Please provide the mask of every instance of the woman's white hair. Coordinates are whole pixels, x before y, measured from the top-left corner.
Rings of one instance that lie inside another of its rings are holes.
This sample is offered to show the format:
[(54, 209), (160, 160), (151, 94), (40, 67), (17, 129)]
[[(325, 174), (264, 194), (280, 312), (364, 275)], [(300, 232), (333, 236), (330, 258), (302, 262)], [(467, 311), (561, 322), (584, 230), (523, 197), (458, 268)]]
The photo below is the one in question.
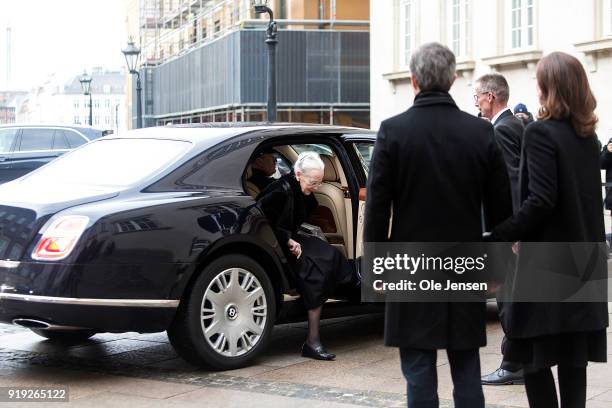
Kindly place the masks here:
[(307, 151), (299, 154), (299, 155), (294, 165), (294, 171), (299, 172), (304, 174), (312, 170), (324, 170), (325, 165), (318, 153), (311, 151)]

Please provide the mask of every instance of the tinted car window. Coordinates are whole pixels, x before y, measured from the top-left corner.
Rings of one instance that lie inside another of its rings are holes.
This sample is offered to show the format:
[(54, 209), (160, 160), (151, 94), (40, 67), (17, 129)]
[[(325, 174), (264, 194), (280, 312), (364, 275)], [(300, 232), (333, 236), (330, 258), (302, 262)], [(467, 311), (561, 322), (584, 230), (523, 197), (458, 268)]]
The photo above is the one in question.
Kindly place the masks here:
[(66, 130), (62, 132), (66, 135), (70, 146), (70, 148), (75, 148), (84, 144), (87, 142), (82, 136), (72, 131)]
[(373, 152), (374, 142), (356, 142), (354, 145), (357, 154), (362, 164), (365, 171), (366, 175), (368, 174), (369, 170), (370, 163)]
[(24, 178), (22, 183), (43, 184), (50, 184), (54, 183), (87, 185), (92, 186), (107, 186), (128, 187), (175, 162), (177, 158), (190, 148), (191, 143), (182, 141), (147, 139), (103, 139), (87, 145), (80, 149), (62, 156), (36, 172)]
[(56, 130), (53, 145), (53, 149), (70, 149), (70, 146), (66, 137), (64, 133), (66, 132), (59, 130)]
[(14, 128), (9, 129), (0, 129), (0, 153), (6, 153), (10, 152), (14, 139), (18, 129)]
[(22, 130), (21, 142), (19, 150), (20, 151), (51, 150), (53, 142), (53, 138), (55, 130), (53, 129), (29, 129), (27, 128)]
[(301, 145), (296, 145), (292, 146), (297, 153), (299, 154), (306, 151), (313, 151), (319, 154), (332, 155), (333, 155), (333, 152), (330, 147), (327, 146), (322, 144), (305, 144)]
[(109, 134), (112, 134), (114, 132), (111, 130), (107, 130), (103, 131), (95, 129), (87, 128), (79, 128), (78, 131), (84, 135), (90, 140), (93, 140)]

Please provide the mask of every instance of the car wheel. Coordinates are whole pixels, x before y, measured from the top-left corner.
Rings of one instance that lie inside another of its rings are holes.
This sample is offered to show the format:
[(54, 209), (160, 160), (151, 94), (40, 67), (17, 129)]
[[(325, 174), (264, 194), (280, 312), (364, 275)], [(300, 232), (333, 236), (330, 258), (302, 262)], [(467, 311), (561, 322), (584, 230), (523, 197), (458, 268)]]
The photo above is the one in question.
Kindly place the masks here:
[(96, 331), (84, 330), (63, 330), (59, 331), (55, 330), (39, 329), (29, 329), (33, 332), (40, 336), (56, 342), (73, 343), (84, 341), (96, 334)]
[(263, 350), (271, 332), (274, 323), (276, 308), (273, 288), (269, 278), (261, 266), (253, 260), (243, 255), (227, 255), (215, 260), (203, 270), (180, 305), (174, 320), (167, 332), (171, 343), (181, 357), (193, 364), (223, 370), (238, 368), (246, 365)]

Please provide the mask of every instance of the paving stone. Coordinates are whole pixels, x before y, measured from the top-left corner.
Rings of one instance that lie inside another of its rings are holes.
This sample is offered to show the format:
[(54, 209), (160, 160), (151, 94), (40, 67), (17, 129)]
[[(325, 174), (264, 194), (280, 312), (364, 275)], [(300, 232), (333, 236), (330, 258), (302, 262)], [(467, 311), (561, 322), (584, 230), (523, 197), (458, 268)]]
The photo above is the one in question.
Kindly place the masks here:
[(610, 403), (608, 402), (599, 401), (589, 400), (591, 401), (587, 401), (586, 408), (610, 408)]
[[(267, 406), (328, 407), (405, 407), (405, 383), (401, 374), (397, 349), (384, 347), (382, 343), (382, 319), (377, 315), (324, 321), (322, 333), (325, 344), (339, 355), (336, 362), (324, 362), (301, 358), (299, 348), (305, 336), (306, 324), (299, 323), (275, 327), (268, 349), (251, 367), (225, 372), (215, 372), (192, 366), (179, 358), (169, 343), (165, 333), (144, 334), (132, 333), (115, 334), (111, 333), (97, 334), (90, 342), (64, 347), (46, 341), (24, 329), (2, 331), (4, 325), (0, 325), (0, 346), (0, 366), (0, 384), (68, 384), (73, 387), (71, 407), (128, 406), (132, 408), (166, 406), (172, 407), (195, 406), (245, 406), (245, 401)], [(590, 364), (589, 370), (588, 408), (610, 407), (611, 378), (612, 372), (608, 364)], [(489, 408), (527, 407), (523, 386), (483, 387)], [(492, 321), (486, 325), (490, 343), (482, 349), (481, 360), (483, 373), (496, 369), (501, 359), (499, 348), (503, 334), (498, 322)], [(452, 382), (445, 352), (440, 351), (438, 355), (441, 407), (451, 408)], [(214, 395), (221, 404), (207, 405), (208, 398)], [(54, 408), (65, 404), (52, 403)], [(35, 407), (46, 406), (36, 402)]]
[(610, 406), (612, 406), (612, 390), (608, 390), (604, 392), (603, 393), (595, 395), (592, 399), (595, 401), (606, 401), (610, 403)]
[(92, 345), (82, 346), (68, 351), (68, 355), (78, 357), (93, 359), (105, 357), (127, 352), (155, 346), (158, 346), (159, 343), (155, 342), (136, 340), (123, 338), (118, 340), (107, 341), (102, 343), (97, 343)]

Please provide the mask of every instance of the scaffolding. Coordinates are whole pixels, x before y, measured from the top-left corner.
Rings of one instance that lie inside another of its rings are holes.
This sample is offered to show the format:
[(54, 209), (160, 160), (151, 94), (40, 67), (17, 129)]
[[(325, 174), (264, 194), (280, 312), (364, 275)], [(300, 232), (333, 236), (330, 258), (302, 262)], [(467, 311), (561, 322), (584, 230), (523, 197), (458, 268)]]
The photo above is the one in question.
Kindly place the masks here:
[[(237, 37), (246, 48), (258, 34), (253, 33), (265, 29), (268, 23), (268, 15), (256, 15), (249, 0), (138, 0), (138, 6), (145, 95), (144, 119), (147, 125), (163, 125), (171, 123), (183, 123), (261, 121), (265, 120), (265, 98), (257, 86), (250, 86), (240, 91), (244, 99), (236, 99), (228, 92), (254, 76), (261, 62), (253, 63), (261, 53), (253, 53), (246, 49), (232, 49), (231, 45)], [(369, 128), (369, 101), (363, 96), (369, 91), (369, 78), (366, 71), (369, 53), (355, 44), (367, 44), (369, 25), (369, 0), (271, 0), (270, 5), (279, 29), (287, 32), (283, 40), (297, 53), (301, 50), (308, 53), (309, 60), (313, 62), (311, 69), (304, 71), (297, 69), (302, 82), (311, 84), (310, 91), (297, 91), (285, 101), (278, 104), (278, 119), (282, 121), (333, 124)], [(247, 65), (237, 78), (227, 76), (235, 67), (227, 50)], [(326, 96), (311, 101), (309, 95), (326, 81), (334, 84), (320, 92)], [(355, 53), (342, 58), (342, 49), (354, 49)], [(341, 89), (352, 89), (347, 98), (340, 98)], [(284, 71), (297, 70), (289, 63)], [(329, 61), (322, 65), (320, 60), (327, 56)], [(341, 42), (339, 32), (346, 34)], [(309, 44), (307, 38), (318, 38)], [(303, 35), (295, 31), (309, 31)], [(337, 89), (337, 97), (331, 91)]]
[[(267, 23), (266, 19), (255, 14), (252, 9), (251, 0), (140, 0), (140, 42), (143, 53), (143, 63), (156, 64), (181, 55), (193, 48), (200, 46), (239, 29), (260, 27)], [(309, 2), (316, 3), (319, 18), (307, 19), (287, 19), (287, 2), (283, 0), (276, 0), (269, 6), (276, 12), (276, 20), (280, 28), (313, 29), (334, 29), (338, 27), (365, 29), (369, 27), (369, 20), (336, 20), (337, 0), (296, 0), (303, 5)]]

